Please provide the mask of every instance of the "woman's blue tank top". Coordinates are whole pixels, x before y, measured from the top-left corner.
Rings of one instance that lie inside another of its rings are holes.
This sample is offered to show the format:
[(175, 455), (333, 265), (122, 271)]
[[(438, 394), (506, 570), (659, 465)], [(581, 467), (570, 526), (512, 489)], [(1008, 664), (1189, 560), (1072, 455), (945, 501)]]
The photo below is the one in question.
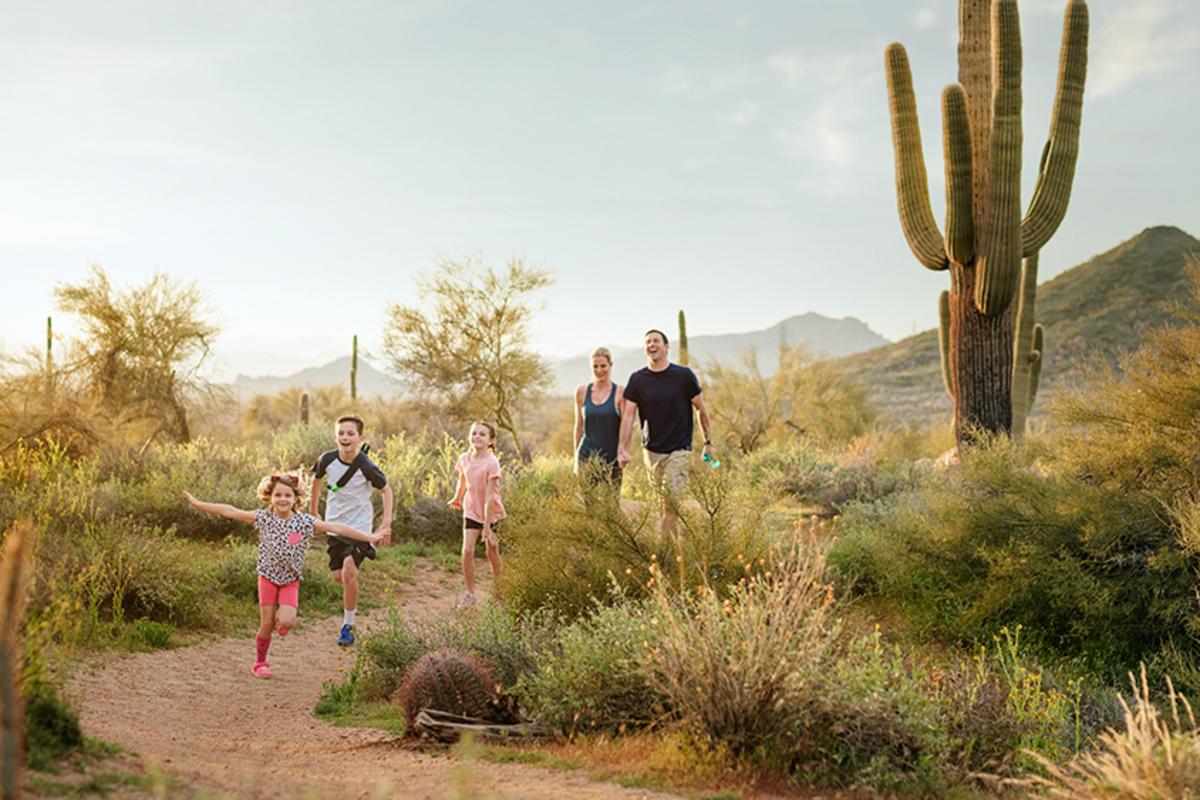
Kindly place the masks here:
[(584, 401), (582, 407), (582, 415), (584, 426), (584, 434), (578, 447), (578, 456), (581, 461), (595, 455), (610, 463), (616, 463), (620, 420), (620, 414), (616, 404), (618, 386), (614, 383), (607, 399), (599, 405), (593, 403), (591, 397), (592, 384), (590, 382), (585, 389)]

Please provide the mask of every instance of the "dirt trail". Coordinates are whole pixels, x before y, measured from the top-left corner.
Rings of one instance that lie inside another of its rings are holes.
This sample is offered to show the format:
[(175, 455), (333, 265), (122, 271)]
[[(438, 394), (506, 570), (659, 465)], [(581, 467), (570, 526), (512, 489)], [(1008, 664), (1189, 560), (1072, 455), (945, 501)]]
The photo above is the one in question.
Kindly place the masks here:
[[(195, 790), (241, 798), (445, 798), (457, 796), (508, 798), (664, 798), (668, 795), (591, 781), (585, 775), (513, 764), (476, 763), (469, 765), (446, 755), (433, 756), (400, 748), (394, 737), (381, 731), (333, 727), (314, 717), (312, 711), (326, 681), (339, 679), (353, 665), (354, 649), (344, 650), (335, 644), (337, 618), (309, 624), (281, 639), (275, 636), (269, 657), (274, 677), (264, 681), (249, 674), (254, 649), (252, 633), (174, 650), (129, 656), (75, 677), (71, 688), (85, 733), (123, 746)], [(417, 566), (413, 582), (396, 587), (396, 606), (413, 618), (452, 613), (457, 582), (446, 582), (444, 572)]]

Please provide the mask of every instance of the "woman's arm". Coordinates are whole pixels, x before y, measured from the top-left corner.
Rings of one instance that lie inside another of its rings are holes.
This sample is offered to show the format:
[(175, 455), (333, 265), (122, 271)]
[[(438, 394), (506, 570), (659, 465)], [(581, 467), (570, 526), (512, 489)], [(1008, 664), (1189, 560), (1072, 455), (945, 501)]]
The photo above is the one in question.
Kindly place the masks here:
[(624, 411), (624, 389), (620, 386), (616, 386), (616, 393), (615, 403), (619, 416), (623, 415)]
[(574, 424), (573, 436), (574, 444), (573, 451), (577, 454), (583, 434), (583, 426), (582, 409), (586, 387), (581, 385), (577, 388), (575, 393)]
[(341, 523), (328, 522), (321, 520), (315, 520), (314, 528), (317, 532), (326, 533), (332, 533), (342, 537), (359, 541), (374, 543), (383, 538), (383, 534), (379, 533), (366, 534)]
[(255, 512), (238, 509), (230, 505), (200, 501), (185, 490), (183, 493), (191, 505), (198, 510), (241, 522), (255, 523)]

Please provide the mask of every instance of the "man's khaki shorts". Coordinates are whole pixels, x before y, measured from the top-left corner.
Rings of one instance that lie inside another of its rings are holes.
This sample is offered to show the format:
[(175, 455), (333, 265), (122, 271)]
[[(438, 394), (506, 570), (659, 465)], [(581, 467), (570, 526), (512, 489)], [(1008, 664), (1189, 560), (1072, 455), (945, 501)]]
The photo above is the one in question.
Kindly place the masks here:
[(658, 491), (677, 502), (686, 488), (691, 454), (691, 450), (678, 450), (667, 453), (659, 453), (643, 450), (645, 464), (652, 476)]

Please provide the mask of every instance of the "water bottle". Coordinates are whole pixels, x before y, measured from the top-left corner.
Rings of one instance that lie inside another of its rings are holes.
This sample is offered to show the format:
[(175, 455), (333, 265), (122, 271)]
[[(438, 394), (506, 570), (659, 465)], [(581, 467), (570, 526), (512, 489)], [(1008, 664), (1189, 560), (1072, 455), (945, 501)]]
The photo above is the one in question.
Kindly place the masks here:
[(708, 464), (709, 468), (715, 469), (720, 466), (720, 461), (711, 455), (706, 450), (702, 457), (703, 461)]

